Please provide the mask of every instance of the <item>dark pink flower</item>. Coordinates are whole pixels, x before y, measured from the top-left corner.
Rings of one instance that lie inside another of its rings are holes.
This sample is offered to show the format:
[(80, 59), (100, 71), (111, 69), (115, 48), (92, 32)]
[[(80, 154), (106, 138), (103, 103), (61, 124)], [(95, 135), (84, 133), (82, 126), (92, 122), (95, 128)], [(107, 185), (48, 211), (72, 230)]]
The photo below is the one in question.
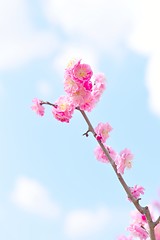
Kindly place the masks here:
[(81, 60), (80, 60), (73, 66), (72, 71), (72, 76), (74, 80), (77, 80), (81, 82), (88, 81), (90, 80), (93, 74), (92, 70), (90, 66), (91, 65), (85, 64), (81, 64)]

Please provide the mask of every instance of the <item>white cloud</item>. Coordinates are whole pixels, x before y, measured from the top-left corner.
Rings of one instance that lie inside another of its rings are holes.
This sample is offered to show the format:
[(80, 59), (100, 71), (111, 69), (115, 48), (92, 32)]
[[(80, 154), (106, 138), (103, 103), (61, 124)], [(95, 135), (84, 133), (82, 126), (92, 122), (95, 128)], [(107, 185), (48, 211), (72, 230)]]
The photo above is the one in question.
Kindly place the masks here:
[(44, 217), (54, 218), (59, 216), (60, 212), (60, 208), (50, 197), (48, 192), (41, 184), (36, 181), (32, 179), (29, 179), (25, 177), (19, 177), (17, 180), (12, 193), (11, 195), (11, 199), (13, 203), (27, 211), (31, 213), (34, 213), (40, 215)]
[(27, 62), (32, 59), (46, 56), (46, 55), (50, 54), (57, 45), (55, 37), (51, 33), (43, 31), (35, 31), (30, 20), (30, 16), (29, 7), (26, 0), (17, 0), (13, 1), (7, 0), (0, 0), (0, 37), (1, 35), (0, 42), (0, 69), (5, 70), (17, 67)]
[(66, 218), (65, 225), (65, 234), (71, 238), (79, 238), (86, 237), (92, 235), (93, 235), (98, 232), (104, 230), (107, 226), (109, 222), (110, 216), (110, 214), (106, 208), (100, 208), (95, 211), (87, 210), (85, 209), (77, 210), (70, 212)]
[(160, 29), (159, 25), (160, 21), (160, 0), (134, 0), (133, 8), (134, 16), (134, 28), (129, 40), (129, 46), (137, 52), (144, 55), (148, 57), (148, 63), (146, 71), (146, 83), (149, 95), (149, 104), (150, 108), (156, 115), (160, 116), (160, 43)]
[(160, 55), (160, 44), (159, 46), (160, 38), (160, 26), (159, 28), (160, 16), (159, 12), (160, 10), (160, 1), (158, 0), (134, 0), (133, 3), (134, 3), (133, 8), (133, 17), (134, 15), (133, 22), (134, 26), (129, 40), (130, 47), (131, 47), (138, 52), (143, 54), (147, 56), (149, 56), (153, 54), (158, 52)]
[(160, 117), (160, 55), (152, 55), (152, 57), (150, 57), (148, 67), (146, 73), (146, 83), (149, 93), (149, 105), (151, 109), (156, 115)]
[(102, 51), (106, 50), (109, 52), (116, 52), (117, 48), (122, 44), (122, 41), (125, 41), (130, 31), (131, 22), (130, 13), (130, 6), (127, 0), (112, 0), (114, 1), (106, 0), (87, 0), (89, 1), (83, 0), (79, 1), (71, 0), (64, 0), (58, 1), (48, 0), (44, 0), (44, 7), (47, 19), (52, 23), (60, 26), (67, 36), (67, 37), (71, 37), (73, 41), (80, 43), (88, 43), (88, 47), (92, 45), (94, 49), (96, 48)]

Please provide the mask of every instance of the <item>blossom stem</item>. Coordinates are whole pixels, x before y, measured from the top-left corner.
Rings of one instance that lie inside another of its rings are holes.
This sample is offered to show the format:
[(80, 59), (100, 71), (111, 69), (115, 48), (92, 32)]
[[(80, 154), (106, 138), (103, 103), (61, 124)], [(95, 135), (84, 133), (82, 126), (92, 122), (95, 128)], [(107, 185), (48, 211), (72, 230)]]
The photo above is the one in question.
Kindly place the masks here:
[(113, 168), (114, 171), (119, 181), (127, 194), (129, 198), (132, 202), (136, 208), (140, 213), (145, 215), (146, 216), (150, 231), (149, 230), (150, 238), (152, 240), (156, 240), (154, 231), (154, 227), (158, 224), (160, 219), (159, 219), (155, 222), (154, 223), (151, 217), (150, 211), (148, 207), (149, 206), (143, 207), (139, 204), (139, 199), (134, 198), (129, 188), (121, 174), (118, 173), (116, 165), (114, 161), (111, 157), (108, 151), (105, 147), (103, 143), (99, 140), (96, 139), (96, 134), (92, 125), (89, 119), (84, 111), (77, 108), (81, 113), (87, 124), (89, 130), (86, 132), (92, 132), (93, 135), (105, 154)]
[(44, 105), (44, 104), (49, 105), (55, 107), (57, 107), (56, 104), (51, 103), (47, 101), (41, 101), (41, 103), (39, 104)]

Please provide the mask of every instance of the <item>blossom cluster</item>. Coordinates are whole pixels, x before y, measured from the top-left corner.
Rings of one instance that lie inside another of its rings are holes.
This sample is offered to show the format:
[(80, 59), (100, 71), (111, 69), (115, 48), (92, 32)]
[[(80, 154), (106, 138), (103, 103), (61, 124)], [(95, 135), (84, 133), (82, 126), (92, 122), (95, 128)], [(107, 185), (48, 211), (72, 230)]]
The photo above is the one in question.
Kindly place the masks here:
[[(120, 174), (124, 174), (125, 167), (126, 168), (128, 169), (132, 167), (132, 163), (133, 155), (130, 150), (126, 148), (119, 153), (118, 153), (111, 147), (106, 145), (105, 143), (106, 141), (109, 137), (109, 133), (112, 129), (111, 125), (108, 123), (99, 123), (95, 129), (94, 130), (96, 134), (96, 138), (97, 140), (102, 142), (107, 150), (110, 156), (115, 163), (117, 168), (117, 172)], [(97, 146), (95, 150), (95, 155), (97, 159), (98, 160), (104, 163), (108, 163), (109, 161), (108, 157), (105, 154), (100, 146)]]
[[(90, 66), (90, 65), (82, 63), (81, 60), (74, 59), (70, 61), (65, 70), (64, 77), (64, 90), (66, 94), (65, 96), (60, 96), (54, 104), (52, 111), (54, 117), (61, 122), (65, 122), (69, 123), (70, 119), (71, 119), (75, 109), (77, 108), (81, 110), (87, 111), (91, 111), (99, 100), (102, 94), (105, 89), (106, 85), (105, 77), (103, 73), (94, 74)], [(38, 99), (34, 99), (32, 108), (38, 115), (43, 116), (44, 114), (44, 110), (43, 101)]]

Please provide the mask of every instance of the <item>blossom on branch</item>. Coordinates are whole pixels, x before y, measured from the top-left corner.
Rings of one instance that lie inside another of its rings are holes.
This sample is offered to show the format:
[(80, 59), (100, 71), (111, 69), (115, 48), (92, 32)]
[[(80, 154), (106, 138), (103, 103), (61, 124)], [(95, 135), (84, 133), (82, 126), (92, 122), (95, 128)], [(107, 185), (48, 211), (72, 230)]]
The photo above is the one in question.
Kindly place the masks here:
[(41, 103), (42, 103), (41, 100), (40, 100), (36, 98), (35, 97), (32, 101), (33, 103), (32, 107), (31, 105), (32, 110), (36, 112), (39, 116), (43, 116), (44, 114), (44, 110), (45, 110)]
[(132, 163), (133, 155), (129, 149), (126, 149), (122, 150), (115, 160), (115, 162), (117, 166), (117, 172), (121, 174), (124, 174), (125, 167), (126, 168), (130, 169), (132, 167)]
[(106, 79), (103, 73), (99, 73), (97, 74), (93, 77), (94, 85), (93, 83), (92, 95), (94, 99), (95, 102), (97, 103), (99, 100), (106, 87)]
[(144, 190), (146, 190), (141, 186), (135, 185), (134, 187), (130, 187), (130, 190), (133, 197), (137, 199), (139, 198), (141, 194), (144, 194)]
[(55, 103), (56, 106), (52, 108), (52, 112), (55, 118), (60, 121), (63, 122), (67, 122), (68, 124), (71, 118), (72, 118), (72, 114), (73, 114), (75, 108), (71, 101), (70, 102), (70, 98), (66, 96), (61, 96)]
[(81, 61), (82, 60), (78, 60), (74, 65), (72, 61), (72, 65), (67, 68), (66, 67), (66, 72), (68, 72), (68, 73), (71, 77), (73, 79), (78, 82), (83, 83), (87, 81), (91, 81), (90, 80), (93, 74), (92, 70), (90, 66), (91, 65), (86, 64), (82, 64)]
[[(95, 153), (95, 157), (96, 157), (98, 161), (105, 163), (109, 163), (109, 160), (107, 156), (106, 156), (104, 152), (100, 146), (97, 146), (94, 152)], [(104, 144), (105, 147), (113, 161), (114, 161), (115, 158), (117, 154), (112, 148), (113, 147), (108, 146)]]
[(90, 65), (81, 63), (81, 60), (75, 60), (75, 59), (70, 61), (70, 62), (65, 70), (64, 79), (64, 89), (67, 94), (71, 99), (71, 100), (74, 105), (82, 110), (87, 111), (91, 111), (95, 106), (95, 105), (99, 100), (105, 88), (105, 79), (104, 74), (100, 73), (94, 76), (92, 71)]
[(146, 240), (148, 237), (149, 236), (148, 233), (144, 227), (139, 225), (140, 224), (132, 224), (126, 229), (129, 229), (127, 230), (131, 232), (129, 233), (131, 233), (133, 237), (137, 237), (141, 240)]
[(109, 133), (112, 129), (111, 125), (108, 123), (99, 123), (95, 129), (96, 137), (96, 139), (102, 141), (104, 144), (105, 142), (108, 138), (109, 137)]

